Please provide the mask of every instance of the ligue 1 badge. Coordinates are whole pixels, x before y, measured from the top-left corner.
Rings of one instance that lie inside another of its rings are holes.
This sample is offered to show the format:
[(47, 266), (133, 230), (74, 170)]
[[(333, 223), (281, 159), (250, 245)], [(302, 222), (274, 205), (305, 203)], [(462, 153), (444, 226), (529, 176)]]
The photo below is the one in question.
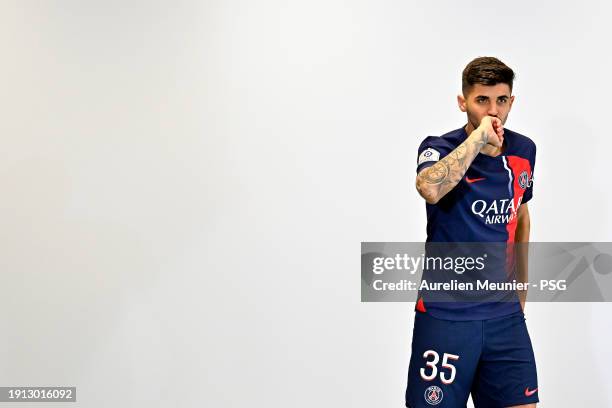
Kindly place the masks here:
[(522, 189), (526, 189), (529, 185), (529, 176), (527, 171), (525, 170), (523, 171), (522, 171), (518, 178), (518, 181), (519, 185)]
[(428, 148), (421, 153), (419, 157), (418, 164), (419, 165), (425, 162), (434, 161), (438, 161), (440, 157), (440, 153), (436, 150), (431, 148)]
[(437, 386), (430, 386), (425, 390), (424, 397), (426, 402), (431, 405), (437, 405), (442, 401), (443, 397), (443, 393), (441, 388)]

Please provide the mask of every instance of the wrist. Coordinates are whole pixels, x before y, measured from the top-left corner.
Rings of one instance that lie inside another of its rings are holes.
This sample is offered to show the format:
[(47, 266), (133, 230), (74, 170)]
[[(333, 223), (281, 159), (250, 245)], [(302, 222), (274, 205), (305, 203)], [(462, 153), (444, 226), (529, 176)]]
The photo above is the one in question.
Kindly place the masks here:
[(481, 148), (487, 144), (487, 135), (486, 130), (485, 130), (480, 127), (478, 127), (469, 135), (469, 139), (474, 143), (478, 144)]

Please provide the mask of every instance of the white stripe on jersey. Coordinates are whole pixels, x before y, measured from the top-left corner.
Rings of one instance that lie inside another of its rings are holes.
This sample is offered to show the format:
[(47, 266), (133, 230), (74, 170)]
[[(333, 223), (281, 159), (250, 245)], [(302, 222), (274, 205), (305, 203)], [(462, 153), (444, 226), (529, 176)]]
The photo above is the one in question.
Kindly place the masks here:
[(512, 189), (513, 177), (512, 172), (508, 166), (507, 161), (505, 156), (502, 156), (503, 163), (505, 168), (508, 172), (509, 176), (508, 190), (509, 190), (510, 197), (514, 198), (513, 197), (513, 193)]

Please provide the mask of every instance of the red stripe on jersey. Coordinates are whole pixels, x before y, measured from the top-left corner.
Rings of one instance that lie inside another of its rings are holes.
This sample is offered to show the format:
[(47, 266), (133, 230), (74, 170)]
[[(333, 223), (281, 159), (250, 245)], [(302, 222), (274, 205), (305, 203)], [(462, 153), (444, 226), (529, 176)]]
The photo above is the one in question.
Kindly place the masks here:
[(506, 256), (506, 268), (508, 274), (513, 275), (515, 266), (514, 245), (512, 245), (515, 241), (515, 235), (518, 218), (518, 209), (521, 203), (524, 192), (525, 189), (520, 186), (519, 181), (520, 176), (525, 170), (527, 173), (527, 180), (529, 180), (531, 176), (531, 166), (529, 160), (516, 156), (507, 156), (507, 160), (513, 176), (512, 187), (512, 197), (514, 210), (506, 227), (508, 234), (508, 238), (507, 242), (511, 245), (507, 245)]
[(517, 223), (517, 216), (518, 208), (523, 197), (524, 189), (519, 184), (519, 178), (522, 172), (526, 171), (529, 180), (531, 173), (531, 168), (529, 160), (516, 156), (507, 156), (508, 164), (513, 174), (512, 191), (512, 198), (514, 211), (506, 227), (508, 234), (508, 242), (514, 242)]
[(423, 298), (419, 298), (416, 305), (416, 310), (423, 313), (426, 313), (426, 307), (425, 309)]

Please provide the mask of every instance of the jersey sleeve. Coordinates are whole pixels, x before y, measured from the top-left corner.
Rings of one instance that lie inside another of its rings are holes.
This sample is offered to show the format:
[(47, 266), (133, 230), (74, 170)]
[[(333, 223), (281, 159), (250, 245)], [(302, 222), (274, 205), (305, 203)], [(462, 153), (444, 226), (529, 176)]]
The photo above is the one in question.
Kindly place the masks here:
[(537, 145), (533, 144), (531, 149), (531, 153), (529, 158), (531, 170), (531, 173), (529, 178), (528, 185), (523, 195), (522, 203), (526, 203), (532, 199), (533, 195), (534, 172), (535, 167), (536, 155), (536, 146)]
[(417, 174), (424, 169), (431, 166), (441, 159), (445, 157), (451, 150), (445, 142), (440, 137), (430, 136), (425, 138), (419, 147), (417, 161)]

